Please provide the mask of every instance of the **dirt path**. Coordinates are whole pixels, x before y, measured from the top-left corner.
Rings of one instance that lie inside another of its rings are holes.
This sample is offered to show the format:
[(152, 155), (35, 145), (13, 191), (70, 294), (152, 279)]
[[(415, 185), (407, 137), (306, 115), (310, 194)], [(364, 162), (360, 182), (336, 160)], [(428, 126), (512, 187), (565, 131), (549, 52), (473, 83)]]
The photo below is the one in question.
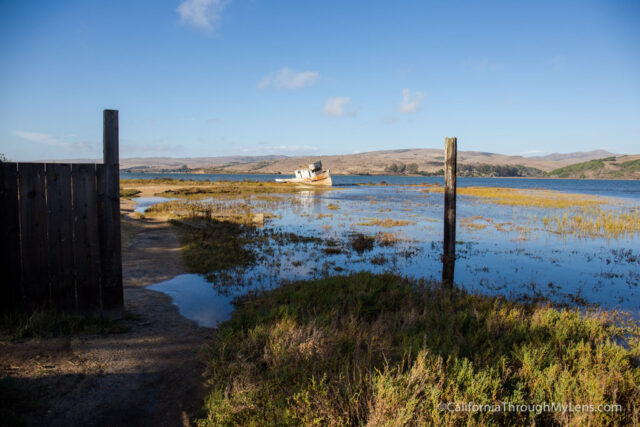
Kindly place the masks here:
[[(202, 367), (199, 355), (200, 346), (213, 334), (214, 330), (199, 327), (179, 314), (166, 295), (146, 289), (144, 286), (173, 277), (184, 272), (180, 257), (180, 247), (171, 226), (162, 221), (137, 221), (128, 224), (129, 242), (123, 253), (123, 273), (125, 289), (125, 309), (137, 320), (126, 320), (130, 330), (126, 333), (103, 336), (88, 336), (34, 340), (18, 343), (0, 343), (0, 376), (13, 378), (20, 388), (39, 404), (26, 419), (29, 425), (128, 425), (132, 426), (189, 425), (189, 419), (202, 405)], [(132, 203), (123, 203), (123, 208), (130, 212)]]

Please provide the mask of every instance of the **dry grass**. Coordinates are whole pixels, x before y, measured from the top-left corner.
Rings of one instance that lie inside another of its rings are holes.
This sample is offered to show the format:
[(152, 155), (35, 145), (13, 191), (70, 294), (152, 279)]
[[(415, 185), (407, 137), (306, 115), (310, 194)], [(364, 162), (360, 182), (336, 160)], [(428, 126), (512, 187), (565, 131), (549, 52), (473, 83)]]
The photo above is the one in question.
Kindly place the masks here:
[(542, 221), (547, 230), (553, 232), (563, 235), (571, 235), (579, 237), (602, 237), (609, 238), (632, 237), (640, 233), (640, 213), (636, 211), (628, 212), (613, 212), (608, 210), (596, 209), (590, 211), (582, 212), (575, 214), (557, 214), (550, 216), (543, 217)]
[[(457, 188), (457, 195), (477, 197), (483, 199), (487, 199), (489, 202), (502, 205), (544, 208), (570, 208), (596, 206), (604, 203), (602, 200), (596, 197), (575, 194), (571, 194), (550, 190), (532, 190), (496, 187), (461, 187)], [(422, 190), (428, 192), (443, 193), (443, 188), (439, 187)]]
[(387, 228), (399, 226), (403, 226), (413, 224), (413, 222), (406, 220), (396, 220), (388, 218), (383, 219), (375, 218), (371, 218), (367, 220), (369, 221), (361, 222), (357, 223), (357, 225), (362, 226), (377, 226)]
[(166, 179), (139, 179), (121, 180), (121, 185), (128, 187), (134, 186), (142, 190), (155, 188), (160, 189), (156, 195), (165, 197), (195, 199), (199, 199), (213, 197), (218, 198), (240, 198), (254, 196), (263, 198), (271, 194), (295, 194), (302, 191), (318, 193), (333, 190), (333, 187), (312, 187), (291, 183), (262, 182), (258, 181), (210, 181), (186, 180)]
[[(626, 206), (613, 204), (611, 200), (586, 195), (570, 194), (549, 190), (525, 190), (509, 188), (487, 187), (464, 187), (456, 189), (459, 195), (476, 197), (480, 200), (505, 206), (545, 209), (545, 214), (541, 216), (542, 228), (546, 231), (568, 236), (596, 238), (613, 238), (632, 237), (640, 234), (640, 213), (636, 207), (630, 209)], [(531, 234), (537, 223), (537, 213), (528, 224), (515, 224), (508, 222), (494, 224), (497, 231), (511, 231), (515, 230), (525, 237)], [(475, 230), (487, 228), (485, 224), (478, 221), (482, 217), (460, 218), (460, 225), (469, 230)], [(435, 188), (424, 191), (435, 192), (442, 192), (441, 188)], [(484, 222), (492, 222), (483, 218)]]
[(397, 234), (386, 232), (380, 232), (376, 234), (375, 239), (377, 243), (381, 246), (386, 246), (384, 247), (392, 246), (401, 241), (401, 237), (400, 239)]

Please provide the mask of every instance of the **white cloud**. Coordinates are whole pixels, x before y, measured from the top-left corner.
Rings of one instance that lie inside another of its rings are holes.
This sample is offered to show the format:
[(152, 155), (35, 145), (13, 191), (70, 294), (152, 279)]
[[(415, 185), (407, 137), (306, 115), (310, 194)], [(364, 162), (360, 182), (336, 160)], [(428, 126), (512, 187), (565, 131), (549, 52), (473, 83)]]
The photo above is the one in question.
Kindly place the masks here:
[(265, 77), (259, 82), (258, 86), (260, 89), (264, 89), (268, 87), (272, 87), (288, 89), (297, 89), (314, 85), (317, 81), (319, 77), (319, 73), (311, 71), (296, 72), (286, 67), (285, 67), (277, 72)]
[(330, 97), (326, 102), (323, 110), (325, 114), (338, 117), (346, 113), (351, 115), (355, 114), (355, 111), (347, 112), (345, 110), (346, 105), (350, 102), (350, 97)]
[(547, 151), (539, 150), (535, 150), (529, 150), (521, 153), (522, 156), (535, 156), (542, 155), (547, 153)]
[(410, 90), (405, 88), (402, 92), (403, 95), (402, 100), (397, 109), (402, 113), (411, 113), (415, 111), (419, 108), (424, 96), (421, 92), (416, 92), (412, 94)]
[(70, 142), (62, 141), (57, 137), (50, 134), (18, 130), (14, 130), (13, 133), (20, 138), (26, 141), (32, 142), (45, 145), (58, 147), (70, 150), (79, 151), (90, 151), (94, 149), (93, 144), (87, 141), (75, 142)]
[(215, 29), (219, 23), (221, 14), (228, 2), (225, 0), (183, 0), (176, 9), (180, 17), (180, 22), (209, 33)]

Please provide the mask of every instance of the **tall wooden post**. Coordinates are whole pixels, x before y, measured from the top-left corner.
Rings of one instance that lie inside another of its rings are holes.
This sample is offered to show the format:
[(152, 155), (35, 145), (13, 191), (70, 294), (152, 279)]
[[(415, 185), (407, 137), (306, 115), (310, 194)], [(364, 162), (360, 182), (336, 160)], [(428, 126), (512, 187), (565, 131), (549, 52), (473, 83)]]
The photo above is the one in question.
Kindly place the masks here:
[(454, 278), (455, 256), (456, 214), (456, 180), (457, 158), (457, 137), (445, 138), (445, 178), (444, 201), (444, 236), (442, 262), (443, 262), (442, 279), (443, 286), (449, 288), (453, 287)]
[(118, 110), (104, 110), (103, 117), (103, 149), (104, 165), (98, 176), (98, 184), (99, 192), (105, 191), (101, 198), (103, 222), (100, 227), (101, 231), (102, 275), (101, 285), (102, 299), (102, 307), (105, 317), (112, 318), (121, 318), (123, 314), (123, 290), (121, 244), (120, 223), (119, 165), (119, 133)]

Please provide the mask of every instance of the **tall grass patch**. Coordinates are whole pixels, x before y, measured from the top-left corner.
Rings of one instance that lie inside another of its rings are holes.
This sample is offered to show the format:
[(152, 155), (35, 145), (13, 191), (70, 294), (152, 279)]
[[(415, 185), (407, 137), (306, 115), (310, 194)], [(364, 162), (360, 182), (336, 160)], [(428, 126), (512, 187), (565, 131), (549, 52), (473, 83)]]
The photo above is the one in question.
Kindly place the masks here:
[[(606, 312), (588, 312), (512, 302), (501, 297), (478, 296), (460, 290), (446, 291), (423, 281), (415, 281), (390, 274), (361, 273), (288, 283), (276, 289), (239, 299), (234, 317), (221, 326), (214, 342), (206, 349), (208, 392), (199, 425), (424, 425), (479, 424), (483, 425), (612, 424), (637, 424), (640, 416), (640, 330), (637, 324)], [(438, 407), (449, 402), (485, 404), (539, 404), (550, 402), (621, 405), (621, 412), (449, 412)]]

